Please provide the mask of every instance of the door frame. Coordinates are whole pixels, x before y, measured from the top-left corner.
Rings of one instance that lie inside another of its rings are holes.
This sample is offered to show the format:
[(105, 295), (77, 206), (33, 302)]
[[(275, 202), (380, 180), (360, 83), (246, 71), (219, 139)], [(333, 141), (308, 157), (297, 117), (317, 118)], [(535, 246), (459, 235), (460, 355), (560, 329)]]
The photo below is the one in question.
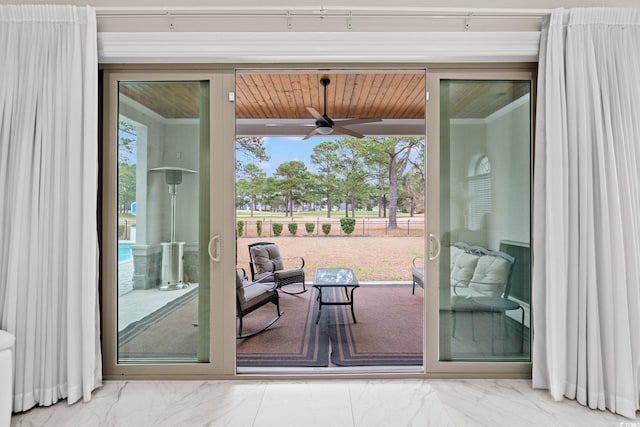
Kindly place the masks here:
[[(235, 91), (235, 73), (233, 69), (200, 70), (196, 71), (165, 69), (161, 71), (129, 68), (125, 70), (103, 70), (103, 82), (101, 200), (101, 298), (103, 379), (218, 379), (234, 376), (235, 362), (235, 337), (235, 288), (223, 284), (235, 283), (233, 261), (235, 254), (235, 234), (231, 232), (235, 214), (234, 195), (235, 152), (234, 147), (235, 130), (233, 125), (235, 118), (235, 108), (227, 93)], [(210, 312), (209, 362), (193, 363), (117, 364), (117, 308), (118, 298), (117, 283), (117, 209), (118, 81), (208, 81), (210, 90), (209, 97), (209, 148), (210, 179), (209, 204), (210, 215), (209, 224), (210, 233), (207, 240), (220, 235), (220, 259), (217, 263), (209, 260), (210, 286), (209, 304)], [(228, 356), (233, 350), (233, 357)]]
[[(448, 65), (363, 63), (359, 64), (260, 64), (192, 66), (150, 66), (146, 64), (118, 66), (108, 65), (103, 67), (103, 133), (101, 188), (101, 271), (103, 379), (221, 379), (343, 378), (347, 375), (363, 378), (531, 378), (531, 362), (442, 362), (438, 360), (438, 288), (437, 263), (426, 261), (423, 352), (425, 359), (422, 372), (374, 372), (280, 373), (276, 371), (259, 374), (238, 374), (236, 370), (235, 301), (235, 258), (235, 217), (235, 108), (228, 94), (235, 91), (235, 74), (238, 69), (290, 69), (347, 68), (362, 69), (415, 68), (426, 69), (426, 107), (427, 127), (426, 132), (427, 202), (425, 236), (425, 255), (429, 249), (428, 235), (439, 230), (439, 203), (428, 203), (438, 198), (439, 165), (428, 160), (439, 159), (439, 126), (429, 126), (439, 123), (439, 79), (530, 79), (532, 83), (532, 103), (535, 98), (535, 64), (464, 64)], [(118, 142), (113, 120), (117, 117), (117, 84), (119, 80), (210, 80), (210, 162), (218, 161), (219, 167), (211, 168), (211, 181), (224, 183), (211, 188), (211, 238), (218, 233), (221, 237), (221, 261), (210, 265), (212, 291), (210, 296), (211, 318), (210, 362), (198, 364), (118, 365), (116, 361), (116, 327), (117, 293), (112, 287), (117, 285), (117, 238), (115, 234), (117, 219), (117, 150), (113, 150), (113, 144)], [(533, 139), (534, 110), (532, 106), (531, 134)], [(222, 126), (213, 126), (217, 118)]]
[[(455, 68), (430, 69), (427, 73), (427, 89), (428, 95), (427, 112), (428, 121), (427, 130), (427, 153), (426, 157), (427, 183), (427, 223), (425, 231), (426, 246), (425, 257), (425, 294), (426, 304), (425, 347), (426, 371), (430, 377), (483, 378), (531, 378), (532, 362), (501, 362), (439, 361), (439, 297), (439, 257), (430, 260), (429, 253), (438, 250), (435, 246), (440, 244), (430, 240), (429, 235), (439, 236), (440, 232), (440, 113), (440, 80), (531, 80), (530, 161), (530, 182), (533, 186), (533, 168), (535, 108), (535, 71), (524, 69), (495, 68), (489, 69), (476, 68), (462, 69), (457, 65)], [(531, 192), (531, 208), (533, 207), (533, 192)], [(533, 327), (530, 335), (533, 339)], [(530, 230), (532, 220), (530, 214)]]

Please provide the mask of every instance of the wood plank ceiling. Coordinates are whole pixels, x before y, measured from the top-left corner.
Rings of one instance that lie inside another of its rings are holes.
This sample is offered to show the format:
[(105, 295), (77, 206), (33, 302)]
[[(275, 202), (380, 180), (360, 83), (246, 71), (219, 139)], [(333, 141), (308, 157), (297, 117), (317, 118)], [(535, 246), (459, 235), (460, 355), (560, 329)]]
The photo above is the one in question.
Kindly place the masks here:
[[(321, 77), (328, 77), (331, 81), (327, 89), (327, 113), (332, 119), (359, 118), (405, 119), (425, 119), (425, 72), (368, 72), (347, 71), (343, 72), (241, 72), (236, 75), (236, 119), (312, 119), (306, 107), (311, 106), (322, 114), (324, 108), (323, 89), (319, 81)], [(493, 82), (485, 84), (478, 81), (456, 81), (451, 83), (449, 94), (451, 118), (484, 118), (530, 91), (528, 82)], [(152, 110), (165, 118), (197, 118), (199, 114), (199, 83), (123, 82), (120, 86), (121, 93)]]
[(379, 118), (388, 119), (423, 119), (425, 114), (425, 72), (387, 73), (353, 73), (238, 73), (236, 81), (237, 92), (236, 101), (236, 117), (250, 119), (308, 119), (312, 117), (305, 107), (313, 107), (322, 114), (324, 110), (324, 95), (320, 79), (324, 77), (331, 79), (327, 89), (327, 98), (326, 113), (333, 119)]

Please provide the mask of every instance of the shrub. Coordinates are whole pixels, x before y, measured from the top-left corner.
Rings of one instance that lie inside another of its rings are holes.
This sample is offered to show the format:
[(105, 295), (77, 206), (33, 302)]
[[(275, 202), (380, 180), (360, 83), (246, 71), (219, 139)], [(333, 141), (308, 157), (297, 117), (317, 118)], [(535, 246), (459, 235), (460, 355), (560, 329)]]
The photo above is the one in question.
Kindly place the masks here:
[(258, 236), (261, 236), (262, 234), (262, 220), (257, 220), (256, 223), (256, 231)]
[(279, 223), (273, 223), (272, 226), (273, 234), (276, 236), (280, 236), (282, 232), (283, 228), (283, 224)]
[(340, 221), (340, 225), (342, 230), (345, 234), (349, 235), (353, 232), (355, 228), (356, 222), (355, 218), (341, 218)]
[(244, 232), (244, 221), (238, 221), (237, 224), (237, 232), (239, 237), (242, 237)]
[(297, 232), (298, 226), (298, 224), (294, 222), (290, 222), (289, 224), (288, 222), (288, 229), (290, 233), (291, 234), (295, 236)]
[(305, 223), (305, 229), (308, 234), (312, 234), (314, 232), (315, 228), (315, 223), (310, 222), (306, 222), (308, 223)]
[(118, 227), (118, 238), (120, 239), (126, 237), (124, 236), (125, 232), (125, 227), (123, 224), (119, 224)]
[(331, 223), (323, 223), (322, 226), (322, 230), (325, 235), (327, 235), (330, 233), (331, 229)]

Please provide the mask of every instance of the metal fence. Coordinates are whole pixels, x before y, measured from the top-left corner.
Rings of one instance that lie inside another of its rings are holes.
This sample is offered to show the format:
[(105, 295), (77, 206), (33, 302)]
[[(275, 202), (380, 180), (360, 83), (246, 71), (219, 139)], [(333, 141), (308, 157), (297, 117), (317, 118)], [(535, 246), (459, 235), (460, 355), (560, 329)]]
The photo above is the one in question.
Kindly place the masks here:
[[(294, 235), (289, 228), (289, 224), (297, 224), (296, 236), (346, 236), (340, 225), (340, 218), (298, 218), (294, 220), (263, 218), (244, 218), (237, 221), (242, 223), (242, 237), (270, 237), (275, 236), (273, 224), (281, 224), (282, 228), (280, 236), (290, 236)], [(354, 229), (351, 235), (366, 236), (378, 236), (382, 235), (401, 236), (419, 236), (424, 234), (424, 217), (401, 217), (396, 220), (397, 228), (390, 228), (388, 218), (357, 218)], [(258, 222), (262, 222), (262, 231), (258, 231)], [(327, 234), (327, 228), (326, 224), (331, 224)], [(308, 232), (307, 227), (313, 230)]]

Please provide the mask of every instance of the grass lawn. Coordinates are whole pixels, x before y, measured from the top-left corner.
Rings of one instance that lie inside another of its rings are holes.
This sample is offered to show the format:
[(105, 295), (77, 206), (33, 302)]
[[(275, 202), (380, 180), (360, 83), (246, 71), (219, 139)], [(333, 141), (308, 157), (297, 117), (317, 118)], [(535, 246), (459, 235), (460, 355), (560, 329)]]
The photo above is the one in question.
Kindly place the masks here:
[[(411, 270), (413, 257), (424, 255), (424, 240), (423, 236), (415, 237), (408, 237), (382, 236), (370, 237), (348, 236), (338, 237), (316, 236), (312, 237), (290, 236), (281, 237), (257, 238), (242, 237), (237, 240), (238, 253), (238, 266), (244, 268), (249, 273), (249, 264), (248, 245), (260, 241), (268, 241), (278, 245), (283, 258), (302, 256), (305, 261), (305, 272), (307, 281), (312, 281), (315, 268), (324, 267), (347, 267), (353, 269), (359, 281), (412, 281)], [(298, 260), (285, 260), (285, 266), (295, 267)]]

